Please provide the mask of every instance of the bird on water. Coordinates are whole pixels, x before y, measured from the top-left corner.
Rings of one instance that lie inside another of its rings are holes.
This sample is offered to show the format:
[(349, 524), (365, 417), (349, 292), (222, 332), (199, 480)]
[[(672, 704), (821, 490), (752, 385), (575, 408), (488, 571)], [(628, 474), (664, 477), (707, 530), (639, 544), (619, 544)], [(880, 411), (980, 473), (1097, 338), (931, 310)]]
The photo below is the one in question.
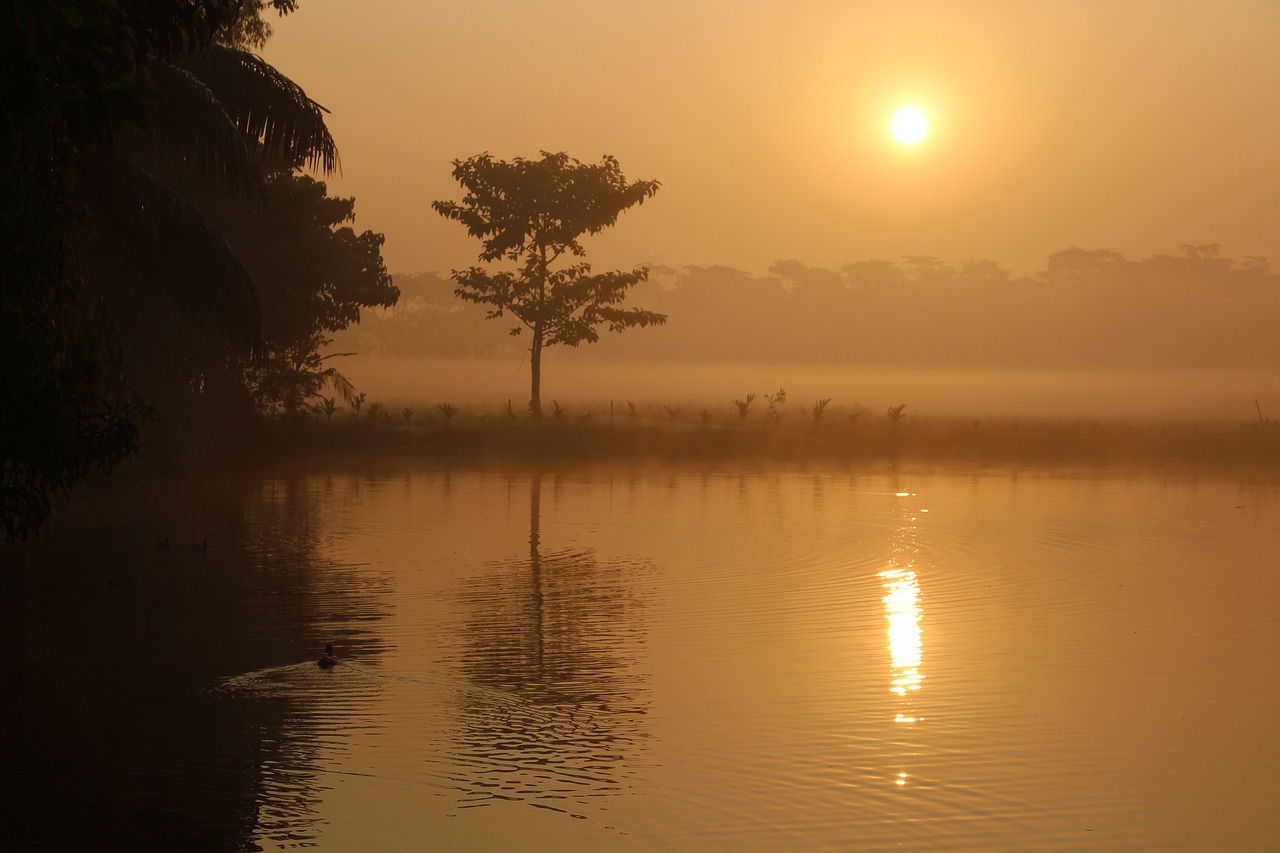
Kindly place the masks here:
[(317, 662), (319, 667), (326, 669), (332, 668), (337, 665), (337, 659), (335, 658), (332, 643), (325, 645), (324, 653)]

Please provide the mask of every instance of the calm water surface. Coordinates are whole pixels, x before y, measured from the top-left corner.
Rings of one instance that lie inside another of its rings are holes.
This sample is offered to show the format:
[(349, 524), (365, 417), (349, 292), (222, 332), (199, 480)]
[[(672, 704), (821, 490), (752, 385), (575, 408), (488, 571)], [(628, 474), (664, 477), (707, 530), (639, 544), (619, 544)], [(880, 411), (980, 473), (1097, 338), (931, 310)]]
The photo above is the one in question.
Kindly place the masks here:
[[(3, 553), (2, 638), (10, 660), (4, 690), (2, 824), (15, 849), (240, 850), (933, 850), (1280, 851), (1280, 489), (1219, 478), (876, 470), (856, 473), (505, 472), (385, 467), (319, 474), (285, 472), (179, 487), (121, 489), (59, 521), (51, 542)], [(314, 662), (324, 641), (334, 641), (343, 665), (324, 672)]]

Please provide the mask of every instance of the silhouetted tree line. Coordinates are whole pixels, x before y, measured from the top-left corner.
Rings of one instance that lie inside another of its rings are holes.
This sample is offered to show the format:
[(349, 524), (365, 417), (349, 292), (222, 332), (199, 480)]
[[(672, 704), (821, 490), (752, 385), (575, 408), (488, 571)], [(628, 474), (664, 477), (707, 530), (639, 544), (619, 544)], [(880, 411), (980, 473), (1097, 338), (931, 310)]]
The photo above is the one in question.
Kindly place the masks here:
[[(652, 268), (649, 280), (634, 287), (634, 298), (670, 320), (642, 335), (610, 338), (592, 351), (591, 358), (741, 360), (892, 366), (1268, 368), (1280, 366), (1280, 337), (1274, 333), (1274, 318), (1280, 315), (1280, 278), (1262, 258), (1230, 259), (1211, 245), (1184, 245), (1178, 253), (1131, 260), (1114, 251), (1070, 248), (1051, 254), (1044, 269), (1030, 276), (1016, 276), (989, 259), (951, 265), (933, 257), (859, 261), (834, 270), (780, 260), (761, 276), (728, 267)], [(430, 272), (396, 277), (405, 294), (395, 309), (369, 312), (361, 326), (340, 339), (343, 347), (371, 353), (476, 357), (514, 354), (518, 345), (485, 321), (483, 313), (457, 301), (447, 278)]]
[(313, 387), (335, 376), (318, 353), (326, 334), (358, 319), (360, 306), (392, 304), (397, 296), (380, 258), (381, 235), (351, 231), (352, 200), (328, 199), (323, 185), (299, 173), (303, 167), (327, 173), (337, 168), (337, 148), (324, 123), (325, 109), (255, 53), (270, 33), (264, 11), (293, 12), (296, 0), (13, 0), (0, 9), (0, 356), (9, 405), (0, 407), (0, 511), (7, 538), (25, 537), (48, 518), (52, 500), (96, 469), (108, 470), (138, 448), (139, 425), (149, 411), (181, 429), (202, 424), (212, 412), (297, 409)]

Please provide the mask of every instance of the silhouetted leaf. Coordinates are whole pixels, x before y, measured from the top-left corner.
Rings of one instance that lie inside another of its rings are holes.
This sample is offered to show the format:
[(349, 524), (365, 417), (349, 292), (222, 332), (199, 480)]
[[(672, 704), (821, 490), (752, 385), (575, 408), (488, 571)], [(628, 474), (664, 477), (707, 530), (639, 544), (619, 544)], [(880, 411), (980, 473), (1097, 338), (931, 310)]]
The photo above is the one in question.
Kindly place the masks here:
[(308, 97), (301, 87), (256, 55), (218, 45), (182, 58), (181, 66), (199, 79), (211, 90), (236, 126), (249, 137), (259, 142), (267, 158), (276, 158), (291, 166), (304, 166), (328, 174), (340, 169), (336, 145), (324, 122), (325, 108)]
[(225, 241), (192, 207), (176, 195), (170, 188), (116, 150), (102, 149), (84, 157), (77, 172), (77, 191), (94, 212), (85, 248), (92, 261), (96, 285), (106, 289), (139, 289), (155, 300), (172, 305), (199, 325), (251, 351), (261, 350), (261, 313), (256, 285)]

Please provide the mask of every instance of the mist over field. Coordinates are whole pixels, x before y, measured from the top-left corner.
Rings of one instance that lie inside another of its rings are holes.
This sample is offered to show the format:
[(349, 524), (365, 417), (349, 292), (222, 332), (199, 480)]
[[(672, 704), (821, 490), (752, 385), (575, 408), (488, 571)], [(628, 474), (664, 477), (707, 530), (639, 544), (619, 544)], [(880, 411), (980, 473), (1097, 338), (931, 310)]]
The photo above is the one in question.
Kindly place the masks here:
[[(830, 397), (832, 410), (881, 414), (890, 406), (906, 403), (909, 416), (1126, 420), (1222, 420), (1246, 422), (1256, 421), (1255, 398), (1270, 418), (1280, 411), (1280, 376), (1267, 372), (945, 368), (839, 368), (826, 365), (767, 363), (684, 363), (594, 359), (558, 352), (548, 362), (544, 397), (567, 406), (572, 416), (590, 411), (598, 424), (605, 422), (611, 401), (620, 420), (628, 402), (647, 408), (650, 419), (665, 420), (663, 406), (679, 407), (689, 421), (706, 408), (722, 420), (730, 417), (733, 399), (785, 389), (793, 412), (800, 417), (813, 402)], [(498, 411), (509, 401), (521, 413), (528, 396), (527, 362), (487, 358), (455, 359), (414, 356), (356, 356), (342, 363), (342, 371), (373, 400), (379, 400), (396, 413), (404, 404), (424, 413), (441, 403), (471, 407), (482, 414)]]
[[(856, 262), (833, 271), (784, 260), (759, 277), (728, 267), (674, 269), (655, 267), (648, 281), (633, 290), (632, 303), (668, 314), (667, 324), (619, 335), (602, 332), (599, 343), (575, 348), (558, 347), (545, 356), (544, 395), (566, 407), (606, 415), (609, 404), (680, 408), (688, 414), (730, 412), (734, 398), (786, 389), (793, 411), (827, 397), (835, 407), (877, 413), (904, 402), (916, 416), (1126, 419), (1195, 419), (1252, 421), (1280, 406), (1280, 343), (1270, 331), (1270, 318), (1280, 315), (1280, 278), (1260, 260), (1223, 258), (1216, 246), (1184, 246), (1176, 253), (1133, 261), (1111, 251), (1070, 248), (1054, 254), (1038, 274), (1016, 277), (991, 260), (951, 265), (935, 258)], [(485, 319), (483, 308), (457, 299), (446, 274), (420, 273), (395, 277), (403, 296), (393, 309), (367, 311), (362, 322), (338, 336), (333, 350), (356, 354), (331, 362), (372, 399), (413, 404), (523, 408), (528, 396), (527, 336), (510, 336), (511, 318)]]

